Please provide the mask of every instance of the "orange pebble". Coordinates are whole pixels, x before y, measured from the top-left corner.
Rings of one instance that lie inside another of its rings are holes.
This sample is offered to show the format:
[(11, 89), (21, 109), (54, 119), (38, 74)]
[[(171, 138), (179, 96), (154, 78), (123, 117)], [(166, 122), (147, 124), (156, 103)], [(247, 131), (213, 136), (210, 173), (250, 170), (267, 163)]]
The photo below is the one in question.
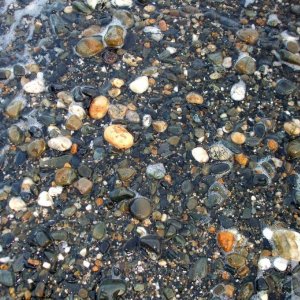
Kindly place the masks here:
[(245, 155), (242, 153), (238, 154), (237, 153), (234, 157), (236, 162), (240, 164), (242, 166), (246, 166), (248, 164), (249, 160), (249, 158)]
[(72, 144), (71, 149), (71, 154), (76, 154), (78, 150), (78, 145), (76, 144)]
[(96, 201), (95, 200), (97, 206), (102, 206), (104, 202), (102, 198), (97, 198)]
[(211, 226), (208, 228), (208, 232), (212, 234), (215, 234), (216, 230), (217, 229), (213, 226)]
[(275, 140), (271, 139), (269, 141), (268, 139), (267, 145), (270, 150), (274, 152), (275, 152), (277, 151), (279, 146), (277, 142)]
[(233, 248), (235, 243), (235, 237), (233, 233), (229, 231), (222, 231), (218, 233), (217, 238), (218, 243), (221, 249), (222, 248), (225, 252), (229, 252), (232, 251)]

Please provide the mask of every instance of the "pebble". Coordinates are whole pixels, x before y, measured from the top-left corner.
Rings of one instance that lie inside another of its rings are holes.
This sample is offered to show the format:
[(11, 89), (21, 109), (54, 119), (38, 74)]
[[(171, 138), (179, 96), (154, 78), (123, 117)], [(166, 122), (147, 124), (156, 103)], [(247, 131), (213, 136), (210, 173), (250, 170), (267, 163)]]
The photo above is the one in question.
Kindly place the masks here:
[(241, 74), (245, 74), (249, 75), (253, 74), (256, 70), (256, 63), (255, 59), (248, 55), (244, 53), (242, 53), (239, 57), (234, 67), (236, 71), (237, 71)]
[(7, 106), (5, 110), (7, 115), (11, 118), (19, 118), (19, 117), (21, 113), (24, 108), (24, 101), (21, 99), (14, 99), (14, 100), (10, 102)]
[(215, 160), (220, 160), (224, 161), (226, 160), (230, 160), (233, 155), (232, 151), (230, 150), (225, 146), (221, 143), (214, 143), (209, 149), (209, 153), (211, 158)]
[(53, 138), (48, 141), (48, 144), (49, 148), (62, 152), (70, 149), (72, 145), (72, 141), (68, 138), (64, 136), (59, 136), (54, 138)]
[(92, 234), (94, 239), (98, 240), (102, 240), (105, 237), (106, 233), (106, 224), (103, 222), (101, 222), (99, 223), (94, 226)]
[[(120, 279), (114, 279), (104, 278), (101, 282), (97, 295), (97, 300), (104, 299), (112, 299), (116, 298), (116, 295), (119, 299), (126, 291), (126, 282)], [(117, 1), (122, 1), (124, 2), (129, 0), (114, 0)]]
[(124, 150), (128, 149), (132, 147), (134, 143), (134, 139), (131, 133), (130, 133), (121, 125), (111, 125), (104, 129), (104, 139), (110, 144), (114, 147), (118, 149)]
[(207, 277), (209, 271), (208, 266), (208, 259), (205, 257), (201, 257), (193, 264), (190, 270), (188, 275), (190, 280), (192, 281), (201, 280)]
[(142, 76), (137, 78), (132, 82), (130, 83), (129, 87), (131, 91), (137, 94), (141, 94), (147, 91), (149, 87), (149, 83), (148, 78), (147, 76)]
[(75, 48), (77, 54), (85, 58), (94, 56), (101, 52), (104, 48), (104, 44), (103, 43), (102, 38), (98, 37), (87, 37), (82, 39), (77, 43), (77, 44)]
[(293, 120), (289, 122), (285, 122), (284, 124), (284, 128), (285, 132), (289, 134), (290, 135), (295, 136), (299, 136), (300, 134), (300, 120), (298, 119), (293, 119)]
[(134, 218), (135, 218), (142, 221), (143, 220), (149, 217), (152, 211), (151, 205), (148, 199), (147, 199), (143, 197), (139, 197), (135, 199), (134, 199), (130, 205), (129, 210), (130, 208), (130, 212)]
[(300, 139), (296, 139), (290, 142), (289, 143), (287, 147), (287, 152), (290, 157), (296, 159), (296, 158), (300, 158)]
[(115, 25), (109, 27), (104, 37), (104, 40), (107, 46), (110, 47), (122, 47), (124, 43), (124, 38), (125, 34), (124, 30), (121, 26)]
[(239, 30), (237, 33), (237, 37), (243, 41), (249, 44), (253, 45), (257, 42), (259, 38), (259, 34), (257, 30), (252, 28), (246, 28)]
[(55, 183), (58, 185), (64, 186), (72, 184), (76, 179), (77, 176), (75, 172), (72, 168), (66, 167), (62, 167), (64, 168), (58, 169), (55, 173)]
[(37, 200), (38, 205), (44, 207), (52, 207), (54, 204), (53, 200), (49, 193), (50, 192), (44, 191), (40, 193)]
[(283, 272), (286, 271), (286, 270), (288, 266), (288, 260), (285, 259), (281, 257), (278, 257), (274, 259), (273, 264), (274, 268), (278, 270), (279, 271)]
[(240, 80), (239, 82), (233, 85), (230, 92), (231, 98), (235, 101), (240, 101), (244, 100), (244, 99), (246, 95), (246, 85), (244, 81)]
[(100, 119), (104, 118), (108, 111), (109, 107), (109, 100), (104, 96), (99, 96), (93, 99), (89, 108), (89, 114), (91, 118), (96, 119)]
[(167, 122), (158, 120), (154, 121), (153, 120), (152, 125), (154, 130), (159, 133), (165, 132), (168, 126)]
[(24, 135), (23, 131), (17, 126), (16, 125), (12, 125), (12, 126), (8, 128), (8, 135), (9, 139), (13, 144), (18, 145), (23, 143), (25, 138)]
[(190, 93), (186, 95), (186, 101), (191, 104), (195, 104), (199, 105), (203, 104), (204, 100), (202, 96), (199, 94), (194, 92), (190, 92)]
[(152, 164), (147, 166), (146, 172), (147, 176), (151, 177), (155, 179), (162, 179), (166, 175), (166, 171), (164, 165), (162, 163), (158, 163), (156, 164)]
[(65, 127), (69, 130), (74, 131), (79, 130), (82, 126), (83, 124), (81, 118), (80, 118), (76, 115), (72, 115), (67, 119)]
[(44, 92), (46, 88), (45, 85), (44, 79), (43, 77), (43, 73), (39, 72), (37, 75), (36, 79), (30, 81), (23, 86), (24, 91), (28, 93), (34, 94), (38, 94)]
[(111, 119), (114, 120), (119, 120), (124, 119), (128, 110), (126, 106), (121, 104), (116, 104), (114, 105), (110, 105), (108, 111), (108, 113)]
[(68, 109), (68, 111), (71, 115), (75, 115), (81, 120), (82, 120), (86, 117), (86, 113), (82, 106), (78, 105), (80, 104), (75, 103), (71, 103)]
[(246, 140), (246, 136), (242, 133), (238, 132), (233, 132), (230, 137), (231, 137), (232, 142), (236, 144), (240, 145), (244, 144)]
[(83, 195), (89, 194), (91, 191), (93, 187), (93, 185), (92, 181), (91, 181), (86, 178), (80, 178), (79, 180), (74, 183), (74, 187)]
[(46, 149), (46, 144), (44, 140), (42, 139), (38, 139), (33, 141), (27, 146), (27, 152), (30, 157), (34, 158), (38, 158), (43, 154)]
[(217, 235), (217, 240), (218, 244), (223, 251), (227, 252), (231, 252), (236, 242), (235, 234), (230, 231), (220, 231)]
[(0, 284), (1, 284), (8, 287), (12, 287), (14, 284), (14, 278), (12, 272), (11, 272), (7, 270), (0, 270)]
[(27, 209), (27, 205), (26, 204), (20, 197), (14, 197), (10, 199), (9, 204), (10, 209), (11, 209), (17, 212), (20, 211), (25, 211)]
[(209, 158), (209, 156), (207, 152), (204, 148), (200, 147), (197, 147), (192, 150), (192, 155), (194, 158), (194, 159), (200, 163), (204, 163), (208, 162)]

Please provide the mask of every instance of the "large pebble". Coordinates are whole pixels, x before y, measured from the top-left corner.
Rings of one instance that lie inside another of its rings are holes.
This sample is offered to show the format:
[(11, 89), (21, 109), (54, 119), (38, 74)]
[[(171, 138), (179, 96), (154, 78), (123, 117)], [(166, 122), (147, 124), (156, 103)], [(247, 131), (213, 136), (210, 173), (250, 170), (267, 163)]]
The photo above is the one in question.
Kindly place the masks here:
[(137, 94), (141, 94), (147, 91), (147, 90), (149, 86), (148, 77), (146, 76), (142, 76), (137, 78), (132, 82), (131, 82), (129, 86), (130, 90)]
[(293, 120), (289, 122), (285, 122), (284, 125), (284, 130), (290, 135), (295, 136), (299, 136), (300, 134), (300, 120), (298, 119), (293, 119)]
[(239, 30), (237, 33), (238, 38), (239, 38), (243, 41), (247, 43), (252, 45), (256, 43), (259, 37), (259, 35), (258, 31), (252, 28), (246, 28)]
[(134, 143), (134, 139), (133, 135), (126, 130), (122, 125), (112, 125), (105, 128), (104, 133), (104, 138), (107, 142), (113, 146), (118, 149), (124, 149), (124, 150), (128, 149), (132, 147)]
[(143, 197), (139, 197), (135, 199), (134, 199), (131, 204), (130, 207), (130, 211), (133, 217), (134, 217), (139, 220), (143, 220), (150, 216), (150, 215), (152, 211), (151, 205), (148, 199), (147, 199)]
[(33, 141), (27, 146), (27, 152), (30, 157), (35, 158), (39, 158), (44, 152), (46, 148), (46, 144), (44, 140), (42, 139), (38, 139)]
[(201, 162), (199, 163), (204, 163), (208, 161), (209, 159), (208, 153), (207, 152), (204, 148), (200, 147), (197, 147), (192, 150), (192, 155), (196, 161)]
[(246, 74), (249, 75), (253, 74), (256, 70), (256, 63), (255, 59), (250, 56), (245, 54), (241, 54), (236, 63), (235, 66), (236, 71), (237, 71), (242, 74)]
[(64, 136), (59, 136), (54, 138), (53, 138), (48, 141), (48, 146), (52, 149), (63, 152), (71, 148), (72, 144), (71, 140), (68, 138)]
[(9, 204), (10, 209), (14, 210), (15, 211), (22, 211), (26, 210), (27, 206), (25, 202), (19, 197), (14, 197), (10, 199)]
[(100, 37), (87, 37), (82, 39), (77, 43), (76, 48), (75, 48), (78, 55), (84, 57), (91, 57), (96, 55), (99, 53), (104, 49), (104, 45)]
[(123, 28), (122, 27), (117, 25), (114, 25), (109, 27), (105, 35), (104, 40), (107, 46), (110, 47), (122, 47), (124, 43), (124, 37), (125, 33)]

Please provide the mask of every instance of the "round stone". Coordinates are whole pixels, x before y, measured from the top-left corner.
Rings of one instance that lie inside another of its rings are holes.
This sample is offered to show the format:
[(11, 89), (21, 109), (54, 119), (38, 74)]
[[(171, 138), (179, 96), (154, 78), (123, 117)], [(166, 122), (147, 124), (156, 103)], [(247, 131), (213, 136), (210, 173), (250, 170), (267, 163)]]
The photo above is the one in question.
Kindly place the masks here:
[(148, 77), (146, 76), (142, 76), (137, 78), (132, 82), (130, 83), (129, 87), (131, 91), (137, 94), (141, 94), (147, 91), (147, 90), (149, 86)]
[(22, 130), (17, 126), (16, 125), (12, 125), (8, 130), (8, 135), (9, 139), (13, 144), (18, 145), (24, 142), (24, 134)]
[(71, 115), (68, 119), (66, 123), (66, 128), (69, 130), (74, 131), (79, 130), (82, 126), (82, 122), (80, 118), (77, 115), (73, 114), (75, 115)]
[(153, 128), (156, 132), (161, 133), (165, 131), (167, 129), (168, 125), (165, 121), (156, 120), (158, 121), (153, 121), (152, 124)]
[(113, 146), (118, 149), (124, 149), (124, 150), (128, 149), (132, 147), (134, 143), (134, 138), (131, 133), (130, 133), (121, 125), (112, 125), (105, 128), (104, 133), (104, 138), (107, 142)]
[(276, 93), (282, 96), (287, 96), (293, 93), (296, 89), (296, 84), (293, 82), (285, 78), (281, 78), (283, 79), (278, 80), (276, 84)]
[(259, 37), (259, 35), (258, 31), (252, 28), (246, 28), (239, 30), (237, 33), (237, 37), (243, 41), (247, 43), (252, 45), (256, 43)]
[(72, 144), (71, 140), (68, 138), (64, 136), (60, 136), (53, 138), (48, 141), (48, 144), (49, 148), (62, 152), (67, 150), (71, 148)]
[(208, 162), (209, 158), (207, 151), (203, 148), (201, 147), (197, 147), (192, 150), (192, 155), (196, 161), (201, 162), (199, 163), (204, 163)]
[(78, 189), (79, 192), (83, 195), (85, 195), (91, 192), (93, 185), (92, 181), (91, 181), (86, 178), (81, 178), (76, 182), (74, 183), (74, 187)]
[(256, 70), (256, 60), (251, 57), (247, 55), (241, 55), (237, 61), (235, 65), (235, 68), (239, 73), (244, 74), (250, 75), (254, 73)]
[(84, 57), (91, 57), (96, 55), (101, 52), (104, 48), (104, 46), (102, 40), (98, 37), (87, 37), (82, 39), (77, 43), (77, 44), (75, 48), (78, 55)]
[(109, 108), (109, 100), (104, 96), (99, 96), (95, 98), (94, 98), (90, 105), (89, 112), (90, 117), (94, 119), (102, 119), (106, 114)]
[(300, 158), (300, 139), (298, 139), (291, 141), (288, 145), (287, 147), (287, 151), (288, 155), (292, 158)]
[(190, 92), (190, 93), (186, 95), (186, 101), (191, 104), (196, 104), (200, 105), (203, 104), (204, 100), (202, 96), (199, 94), (194, 92)]
[(235, 101), (241, 101), (245, 98), (246, 94), (246, 85), (244, 81), (240, 80), (240, 81), (232, 86), (230, 93), (231, 98)]
[(130, 211), (133, 217), (134, 217), (139, 220), (143, 220), (149, 217), (152, 211), (151, 205), (148, 199), (147, 199), (143, 197), (140, 197), (133, 200), (130, 206)]
[(52, 207), (54, 204), (53, 200), (49, 193), (46, 191), (44, 191), (39, 194), (37, 202), (38, 204), (39, 205), (43, 207)]
[(122, 47), (124, 43), (124, 37), (125, 33), (123, 28), (122, 27), (117, 25), (114, 25), (109, 27), (105, 35), (104, 40), (107, 46), (110, 47)]
[(233, 132), (231, 135), (231, 139), (233, 143), (240, 145), (244, 144), (246, 140), (246, 136), (242, 133), (238, 132)]

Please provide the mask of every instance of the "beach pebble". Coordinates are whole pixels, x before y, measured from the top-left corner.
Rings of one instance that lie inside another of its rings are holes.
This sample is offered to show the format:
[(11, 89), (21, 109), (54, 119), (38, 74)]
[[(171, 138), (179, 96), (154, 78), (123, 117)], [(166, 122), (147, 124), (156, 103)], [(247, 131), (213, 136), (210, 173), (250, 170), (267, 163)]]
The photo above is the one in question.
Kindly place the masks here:
[(137, 78), (132, 82), (130, 83), (129, 87), (131, 91), (137, 94), (141, 94), (147, 91), (147, 90), (149, 86), (148, 77), (146, 76), (142, 76)]
[(192, 150), (192, 155), (196, 161), (201, 162), (199, 163), (203, 163), (208, 162), (209, 158), (209, 156), (207, 152), (204, 148), (200, 147), (197, 147)]
[(38, 74), (37, 72), (37, 78), (31, 81), (30, 81), (23, 86), (24, 91), (28, 93), (37, 94), (41, 93), (45, 91), (45, 85), (43, 77), (43, 73), (39, 72)]
[(133, 135), (126, 130), (122, 125), (111, 125), (104, 129), (104, 139), (110, 144), (116, 148), (125, 150), (130, 148), (132, 147), (134, 143), (134, 139)]
[(53, 138), (48, 141), (48, 146), (52, 149), (63, 152), (71, 148), (72, 144), (71, 140), (68, 138), (64, 136), (59, 136), (54, 138)]
[(10, 209), (11, 209), (18, 212), (18, 211), (22, 211), (26, 210), (27, 206), (25, 202), (19, 197), (14, 197), (10, 199), (9, 204)]
[(246, 85), (244, 81), (240, 80), (240, 81), (232, 86), (230, 93), (232, 99), (236, 101), (241, 101), (245, 98), (246, 92)]
[(44, 191), (39, 194), (37, 202), (38, 204), (39, 205), (43, 207), (51, 207), (55, 204), (54, 203), (52, 198), (47, 191)]

